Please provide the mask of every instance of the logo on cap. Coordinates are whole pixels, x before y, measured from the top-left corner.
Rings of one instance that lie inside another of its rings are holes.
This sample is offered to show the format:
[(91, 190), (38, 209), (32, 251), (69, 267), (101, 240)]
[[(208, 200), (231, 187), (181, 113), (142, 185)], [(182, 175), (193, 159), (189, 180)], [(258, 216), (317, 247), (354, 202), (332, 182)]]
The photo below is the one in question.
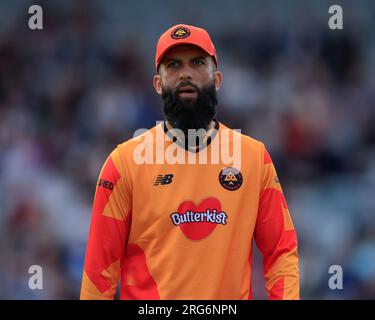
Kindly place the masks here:
[(188, 28), (184, 27), (178, 27), (172, 31), (171, 36), (172, 38), (176, 39), (180, 39), (188, 37), (190, 34), (190, 30)]

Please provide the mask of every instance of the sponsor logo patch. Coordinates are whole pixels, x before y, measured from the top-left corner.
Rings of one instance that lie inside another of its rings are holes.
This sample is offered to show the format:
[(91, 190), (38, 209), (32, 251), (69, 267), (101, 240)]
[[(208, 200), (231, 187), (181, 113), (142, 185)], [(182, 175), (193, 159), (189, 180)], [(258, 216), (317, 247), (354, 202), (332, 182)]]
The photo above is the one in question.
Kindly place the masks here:
[(114, 186), (114, 184), (113, 183), (103, 179), (99, 179), (98, 184), (98, 186), (101, 186), (107, 189), (112, 190), (113, 190)]
[(227, 167), (222, 170), (221, 171), (219, 175), (219, 181), (222, 186), (226, 189), (230, 191), (234, 191), (240, 188), (242, 184), (243, 180), (243, 178), (241, 172), (235, 168), (231, 167)]
[(211, 234), (219, 224), (225, 226), (228, 222), (228, 216), (225, 212), (221, 210), (221, 204), (219, 200), (212, 197), (204, 200), (198, 205), (191, 201), (185, 201), (179, 206), (178, 210), (170, 215), (171, 220), (174, 225), (179, 227), (186, 237), (192, 240), (200, 240), (205, 238)]

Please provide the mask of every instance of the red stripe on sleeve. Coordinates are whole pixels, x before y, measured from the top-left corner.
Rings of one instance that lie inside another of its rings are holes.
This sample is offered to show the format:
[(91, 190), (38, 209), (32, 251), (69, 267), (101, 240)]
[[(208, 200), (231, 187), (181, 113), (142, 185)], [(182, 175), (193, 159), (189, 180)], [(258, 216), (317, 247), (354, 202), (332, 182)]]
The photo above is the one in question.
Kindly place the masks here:
[(89, 278), (102, 293), (111, 288), (112, 284), (111, 279), (103, 277), (101, 273), (114, 262), (122, 257), (124, 249), (127, 232), (127, 226), (125, 221), (122, 221), (106, 216), (101, 215), (93, 217), (92, 225), (95, 225), (95, 232), (91, 232), (87, 248), (85, 267), (86, 272)]
[(98, 185), (94, 201), (93, 212), (94, 215), (98, 214), (100, 215), (102, 214), (107, 203), (117, 183), (121, 176), (114, 163), (110, 157), (106, 163), (99, 178)]
[(290, 230), (286, 231), (284, 227), (284, 212), (285, 200), (281, 191), (273, 188), (265, 189), (262, 193), (261, 193), (256, 226), (255, 233), (255, 238), (257, 245), (264, 257), (264, 273), (266, 274), (270, 269), (278, 257), (285, 253), (292, 251), (297, 245), (297, 238), (295, 230)]
[(268, 149), (265, 149), (264, 156), (264, 164), (272, 163), (272, 161), (270, 156), (267, 150)]
[(265, 258), (264, 265), (264, 272), (266, 275), (276, 261), (278, 257), (279, 257), (284, 254), (290, 252), (297, 247), (297, 238), (295, 230), (289, 230), (283, 232), (281, 238), (272, 254)]
[(283, 299), (284, 287), (284, 278), (281, 278), (277, 280), (271, 289), (269, 295), (269, 299), (272, 300), (281, 300)]
[(120, 299), (132, 300), (136, 300), (140, 299), (145, 300), (159, 300), (160, 298), (156, 283), (151, 274), (148, 268), (145, 254), (139, 246), (135, 244), (128, 244), (127, 251), (122, 270), (121, 293)]
[(117, 181), (121, 178), (120, 174), (111, 158), (109, 158), (106, 162), (101, 174), (99, 178), (93, 206), (93, 211), (88, 242), (86, 251), (85, 270), (89, 278), (102, 293), (110, 289), (113, 284), (109, 278), (103, 277), (101, 273), (113, 263), (123, 256), (125, 243), (128, 232), (129, 223), (128, 219), (123, 221), (103, 215), (103, 212), (113, 192), (116, 192)]

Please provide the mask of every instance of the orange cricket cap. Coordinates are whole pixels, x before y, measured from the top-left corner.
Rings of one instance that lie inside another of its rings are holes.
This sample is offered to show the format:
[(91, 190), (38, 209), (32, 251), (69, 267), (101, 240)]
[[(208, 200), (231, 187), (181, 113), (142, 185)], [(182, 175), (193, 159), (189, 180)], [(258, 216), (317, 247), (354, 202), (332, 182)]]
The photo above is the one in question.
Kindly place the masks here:
[(203, 50), (209, 55), (213, 58), (217, 68), (217, 57), (216, 50), (208, 32), (204, 29), (197, 27), (183, 24), (179, 24), (172, 27), (163, 33), (160, 37), (157, 44), (155, 62), (156, 71), (157, 71), (160, 63), (167, 52), (169, 50), (173, 47), (184, 44), (189, 44), (197, 46)]

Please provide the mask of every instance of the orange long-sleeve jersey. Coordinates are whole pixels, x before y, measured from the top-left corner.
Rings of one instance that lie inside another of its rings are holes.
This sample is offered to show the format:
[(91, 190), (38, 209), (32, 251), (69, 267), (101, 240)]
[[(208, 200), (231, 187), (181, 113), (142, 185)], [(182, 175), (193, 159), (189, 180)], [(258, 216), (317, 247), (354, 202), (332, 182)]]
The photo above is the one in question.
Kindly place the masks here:
[[(101, 171), (96, 188), (81, 289), (81, 299), (113, 299), (120, 279), (120, 299), (252, 299), (252, 244), (254, 239), (263, 257), (263, 270), (266, 286), (270, 299), (299, 299), (299, 275), (297, 245), (297, 237), (283, 193), (272, 161), (263, 143), (229, 129), (221, 123), (217, 123), (218, 132), (205, 149), (208, 153), (223, 130), (230, 130), (229, 145), (235, 134), (240, 135), (241, 151), (241, 169), (228, 166), (221, 161), (215, 164), (137, 164), (134, 159), (134, 153), (142, 138), (134, 138), (117, 146), (106, 160)], [(165, 150), (173, 145), (186, 155), (190, 152), (184, 149), (171, 139), (167, 138), (164, 146)], [(163, 125), (159, 124), (150, 130), (153, 138)], [(155, 146), (156, 138), (151, 144)]]

